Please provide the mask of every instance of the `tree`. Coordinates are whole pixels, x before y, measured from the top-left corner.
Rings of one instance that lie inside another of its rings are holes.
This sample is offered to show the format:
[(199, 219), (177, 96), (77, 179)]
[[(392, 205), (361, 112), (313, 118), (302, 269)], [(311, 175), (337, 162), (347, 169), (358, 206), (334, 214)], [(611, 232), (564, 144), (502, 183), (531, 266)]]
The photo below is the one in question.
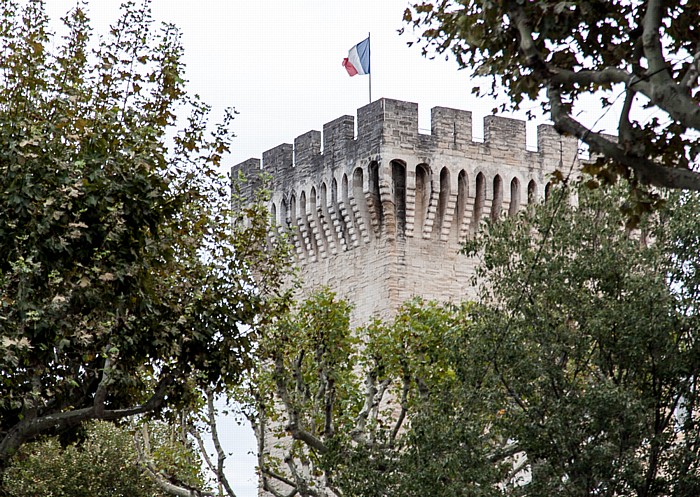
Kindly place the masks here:
[[(478, 304), (446, 305), (417, 301), (405, 304), (391, 323), (375, 322), (353, 334), (347, 329), (346, 308), (327, 293), (303, 303), (292, 317), (282, 320), (265, 335), (271, 346), (262, 349), (275, 365), (273, 372), (258, 376), (258, 430), (269, 420), (275, 420), (281, 449), (274, 449), (275, 439), (261, 437), (261, 470), (276, 494), (368, 496), (405, 495), (518, 496), (522, 495), (682, 497), (700, 493), (700, 430), (697, 405), (700, 346), (697, 335), (700, 294), (698, 195), (676, 195), (658, 212), (641, 217), (637, 231), (626, 228), (626, 217), (621, 209), (623, 188), (590, 190), (581, 187), (576, 203), (567, 195), (568, 189), (555, 190), (547, 204), (531, 207), (517, 217), (490, 223), (487, 232), (467, 244), (466, 250), (482, 259), (478, 276), (483, 293)], [(276, 398), (264, 394), (276, 388)]]
[[(461, 67), (470, 69), (473, 75), (493, 77), (490, 95), (505, 91), (513, 109), (518, 109), (524, 99), (541, 100), (559, 132), (575, 136), (602, 157), (584, 169), (609, 183), (620, 175), (633, 182), (663, 187), (700, 190), (700, 174), (697, 170), (697, 158), (700, 151), (700, 94), (698, 90), (700, 69), (700, 30), (697, 25), (700, 5), (692, 0), (686, 2), (578, 0), (495, 1), (485, 0), (448, 0), (436, 2), (419, 1), (405, 11), (404, 20), (410, 25), (420, 28), (424, 54), (434, 49), (439, 54), (451, 51)], [(603, 108), (609, 107), (624, 94), (624, 103), (619, 109), (618, 138), (599, 133), (579, 120), (576, 105), (583, 97), (599, 94)], [(640, 108), (651, 110), (646, 113), (639, 112)], [(620, 92), (613, 99), (612, 90)], [(479, 95), (479, 86), (472, 90)]]
[[(209, 137), (206, 106), (186, 93), (178, 31), (171, 25), (153, 29), (148, 0), (139, 6), (127, 1), (109, 35), (93, 47), (85, 7), (79, 5), (64, 18), (68, 33), (54, 50), (42, 1), (3, 0), (0, 22), (0, 204), (0, 275), (0, 469), (22, 445), (43, 434), (61, 434), (66, 442), (81, 422), (92, 419), (117, 420), (131, 416), (160, 414), (167, 405), (176, 409), (196, 399), (196, 391), (218, 391), (236, 382), (251, 363), (250, 353), (257, 326), (284, 306), (285, 292), (282, 288), (284, 247), (267, 243), (267, 213), (259, 204), (233, 212), (228, 180), (216, 172), (223, 154), (229, 149), (231, 110)], [(183, 110), (191, 113), (182, 131), (175, 131), (176, 113)]]
[[(162, 492), (153, 480), (143, 476), (143, 470), (138, 458), (133, 436), (128, 427), (120, 427), (108, 422), (86, 422), (84, 438), (80, 443), (72, 443), (63, 448), (58, 437), (50, 437), (23, 446), (7, 471), (3, 490), (11, 497), (30, 497), (38, 495), (57, 497), (164, 497), (170, 494)], [(161, 455), (159, 462), (164, 474), (177, 474), (179, 479), (201, 487), (203, 483), (197, 458), (192, 448), (175, 437), (168, 436), (169, 427), (162, 425), (154, 425), (161, 434), (158, 446), (153, 449)]]
[[(404, 304), (392, 324), (377, 320), (358, 330), (351, 330), (349, 323), (350, 306), (326, 289), (313, 294), (286, 317), (269, 326), (263, 336), (259, 352), (262, 362), (251, 383), (250, 416), (258, 436), (258, 453), (263, 489), (277, 496), (298, 494), (304, 496), (349, 495), (409, 495), (409, 481), (422, 480), (416, 495), (425, 495), (435, 480), (426, 461), (441, 467), (445, 462), (445, 452), (438, 458), (410, 458), (431, 445), (414, 445), (417, 422), (420, 418), (440, 424), (447, 420), (443, 412), (434, 418), (438, 399), (468, 399), (458, 396), (454, 357), (454, 343), (464, 332), (469, 306), (439, 305), (418, 300)], [(462, 467), (463, 460), (454, 459), (449, 471), (461, 477), (449, 484), (442, 482), (445, 495), (467, 495), (482, 484), (484, 475), (504, 471), (487, 467), (483, 461), (473, 456), (470, 466)], [(485, 452), (491, 436), (483, 430), (484, 424), (473, 422), (458, 429), (450, 424), (450, 440), (455, 444), (457, 433), (480, 440)], [(490, 481), (501, 481), (493, 476)]]

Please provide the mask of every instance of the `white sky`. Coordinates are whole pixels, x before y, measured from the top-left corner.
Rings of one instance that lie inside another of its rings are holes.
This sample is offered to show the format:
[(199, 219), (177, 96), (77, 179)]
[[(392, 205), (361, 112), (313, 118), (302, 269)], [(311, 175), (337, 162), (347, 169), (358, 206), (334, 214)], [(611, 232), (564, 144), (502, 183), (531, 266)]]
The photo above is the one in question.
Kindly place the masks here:
[[(411, 101), (419, 104), (420, 128), (430, 130), (429, 109), (435, 105), (472, 110), (477, 137), (482, 135), (481, 117), (491, 113), (494, 101), (477, 101), (471, 94), (472, 85), (466, 72), (458, 71), (455, 61), (425, 59), (417, 46), (407, 48), (407, 42), (416, 39), (413, 34), (398, 35), (407, 0), (152, 0), (154, 19), (176, 24), (182, 30), (189, 88), (213, 107), (215, 120), (225, 107), (234, 106), (240, 113), (234, 123), (236, 138), (225, 164), (229, 167), (251, 157), (262, 158), (262, 152), (284, 142), (292, 144), (295, 137), (311, 129), (321, 130), (323, 124), (345, 114), (356, 115), (356, 109), (368, 103), (367, 76), (349, 77), (340, 63), (350, 48), (371, 33), (373, 99), (384, 97)], [(249, 453), (255, 446), (252, 431), (230, 422), (220, 428), (226, 449), (234, 453), (227, 465), (233, 485), (239, 497), (254, 497), (257, 493), (257, 479), (254, 474), (255, 459)], [(117, 19), (120, 0), (87, 0), (96, 35), (107, 33), (109, 25)], [(51, 19), (58, 19), (76, 4), (76, 0), (44, 0)], [(535, 144), (534, 128), (541, 121), (528, 124), (528, 143)]]
[[(229, 105), (241, 112), (234, 124), (236, 136), (227, 165), (232, 165), (251, 157), (261, 157), (263, 151), (284, 142), (291, 143), (295, 137), (311, 129), (321, 130), (323, 124), (345, 114), (355, 115), (356, 109), (368, 103), (368, 76), (349, 77), (340, 64), (350, 48), (371, 33), (373, 100), (382, 97), (419, 102), (420, 127), (429, 130), (430, 108), (437, 105), (471, 110), (474, 114), (475, 134), (482, 134), (481, 117), (490, 113), (494, 105), (492, 101), (477, 101), (471, 94), (472, 85), (466, 72), (458, 71), (455, 60), (429, 60), (422, 57), (419, 47), (406, 44), (416, 38), (410, 31), (402, 36), (398, 34), (407, 0), (153, 0), (152, 8), (155, 19), (175, 23), (182, 30), (189, 88), (213, 107), (216, 118)], [(106, 32), (110, 23), (117, 19), (120, 0), (88, 0), (90, 14), (96, 34)], [(45, 0), (50, 17), (57, 18), (75, 4), (75, 0)], [(533, 134), (529, 141), (535, 143)]]

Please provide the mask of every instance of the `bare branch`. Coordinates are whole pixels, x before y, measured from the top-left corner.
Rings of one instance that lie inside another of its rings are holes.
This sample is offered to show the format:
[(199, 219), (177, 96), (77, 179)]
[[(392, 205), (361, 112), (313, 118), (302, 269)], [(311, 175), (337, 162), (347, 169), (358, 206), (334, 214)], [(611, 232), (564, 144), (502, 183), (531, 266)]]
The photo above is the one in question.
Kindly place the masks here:
[(395, 424), (391, 435), (390, 442), (393, 443), (396, 439), (403, 423), (404, 422), (408, 407), (407, 402), (408, 395), (410, 387), (410, 379), (406, 374), (404, 377), (401, 400), (400, 401), (401, 410)]
[(377, 392), (376, 385), (376, 381), (377, 375), (375, 370), (367, 372), (365, 379), (365, 399), (364, 404), (357, 416), (355, 422), (355, 428), (353, 429), (353, 433), (363, 433), (365, 428), (367, 419), (370, 411), (374, 403), (374, 398)]
[(698, 83), (698, 79), (700, 76), (700, 47), (699, 45), (688, 70), (681, 80), (680, 86), (688, 91), (689, 91), (696, 87)]
[(194, 427), (190, 425), (188, 432), (196, 441), (201, 455), (212, 474), (216, 474), (216, 469), (211, 459), (206, 450), (203, 439), (199, 431)]
[(569, 85), (579, 84), (585, 86), (593, 83), (602, 85), (606, 84), (629, 83), (634, 77), (634, 75), (626, 71), (613, 67), (607, 67), (600, 71), (586, 70), (578, 71), (574, 71), (557, 67), (548, 67), (551, 74), (549, 80), (554, 83)]
[(214, 405), (214, 395), (211, 389), (208, 389), (206, 393), (207, 397), (207, 405), (208, 409), (207, 413), (208, 417), (207, 421), (210, 429), (212, 439), (217, 455), (217, 466), (216, 475), (218, 480), (223, 486), (227, 493), (231, 497), (235, 497), (235, 493), (232, 489), (225, 475), (224, 466), (226, 455), (222, 447), (218, 433), (216, 419), (216, 411)]
[(289, 418), (289, 422), (286, 428), (290, 433), (294, 439), (299, 440), (303, 442), (321, 453), (325, 453), (328, 449), (321, 440), (299, 426), (299, 415), (290, 398), (284, 379), (284, 367), (282, 358), (278, 357), (275, 362), (275, 377), (278, 395), (286, 409)]
[(98, 386), (94, 396), (94, 400), (93, 404), (95, 409), (95, 416), (98, 418), (104, 416), (105, 410), (104, 404), (107, 396), (107, 386), (110, 381), (111, 377), (112, 363), (110, 351), (111, 346), (108, 345), (107, 347), (103, 370), (102, 374), (102, 378)]
[(647, 7), (642, 24), (643, 30), (642, 39), (644, 50), (644, 54), (648, 62), (648, 72), (652, 81), (661, 81), (666, 82), (670, 80), (670, 76), (666, 70), (667, 63), (663, 55), (659, 31), (661, 23), (662, 4), (662, 0), (647, 0)]
[(519, 6), (509, 11), (509, 16), (516, 27), (518, 31), (520, 48), (526, 59), (526, 65), (532, 67), (545, 65), (541, 56), (536, 48), (530, 21), (527, 17), (523, 8)]
[(177, 497), (215, 497), (215, 493), (204, 492), (199, 489), (185, 486), (181, 483), (173, 482), (174, 478), (169, 477), (157, 469), (151, 458), (150, 437), (147, 425), (143, 424), (141, 431), (141, 438), (138, 433), (134, 433), (134, 440), (137, 453), (138, 462), (146, 473), (164, 492)]

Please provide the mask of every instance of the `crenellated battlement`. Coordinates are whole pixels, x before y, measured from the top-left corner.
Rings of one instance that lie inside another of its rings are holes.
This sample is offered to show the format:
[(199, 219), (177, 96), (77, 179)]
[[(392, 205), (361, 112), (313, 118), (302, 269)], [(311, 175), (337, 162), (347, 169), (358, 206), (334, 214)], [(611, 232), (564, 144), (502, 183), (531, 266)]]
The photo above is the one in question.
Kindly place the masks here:
[(538, 151), (527, 150), (525, 121), (490, 115), (484, 119), (484, 141), (473, 139), (471, 112), (441, 107), (431, 109), (431, 134), (419, 133), (417, 104), (383, 98), (357, 110), (357, 137), (354, 116), (342, 116), (324, 125), (322, 132), (313, 130), (263, 153), (262, 160), (250, 159), (233, 167), (233, 173), (243, 172), (248, 178), (256, 177), (262, 169), (272, 177), (271, 210), (279, 230), (285, 231), (293, 242), (304, 279), (312, 285), (329, 285), (342, 294), (362, 295), (365, 303), (354, 301), (359, 314), (390, 313), (402, 301), (416, 294), (445, 300), (469, 294), (468, 282), (473, 262), (458, 254), (459, 244), (474, 233), (482, 220), (514, 214), (528, 204), (545, 198), (551, 173), (577, 156), (577, 140), (561, 136), (550, 125), (537, 126)]

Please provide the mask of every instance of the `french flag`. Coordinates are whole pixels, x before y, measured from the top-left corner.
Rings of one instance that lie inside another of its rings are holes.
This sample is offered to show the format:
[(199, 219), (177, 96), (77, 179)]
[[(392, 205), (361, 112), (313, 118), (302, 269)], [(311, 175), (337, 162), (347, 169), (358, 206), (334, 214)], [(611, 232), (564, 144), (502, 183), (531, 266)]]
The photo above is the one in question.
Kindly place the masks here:
[(370, 40), (369, 37), (351, 48), (347, 58), (344, 58), (342, 64), (345, 68), (350, 76), (361, 75), (366, 75), (370, 73)]

